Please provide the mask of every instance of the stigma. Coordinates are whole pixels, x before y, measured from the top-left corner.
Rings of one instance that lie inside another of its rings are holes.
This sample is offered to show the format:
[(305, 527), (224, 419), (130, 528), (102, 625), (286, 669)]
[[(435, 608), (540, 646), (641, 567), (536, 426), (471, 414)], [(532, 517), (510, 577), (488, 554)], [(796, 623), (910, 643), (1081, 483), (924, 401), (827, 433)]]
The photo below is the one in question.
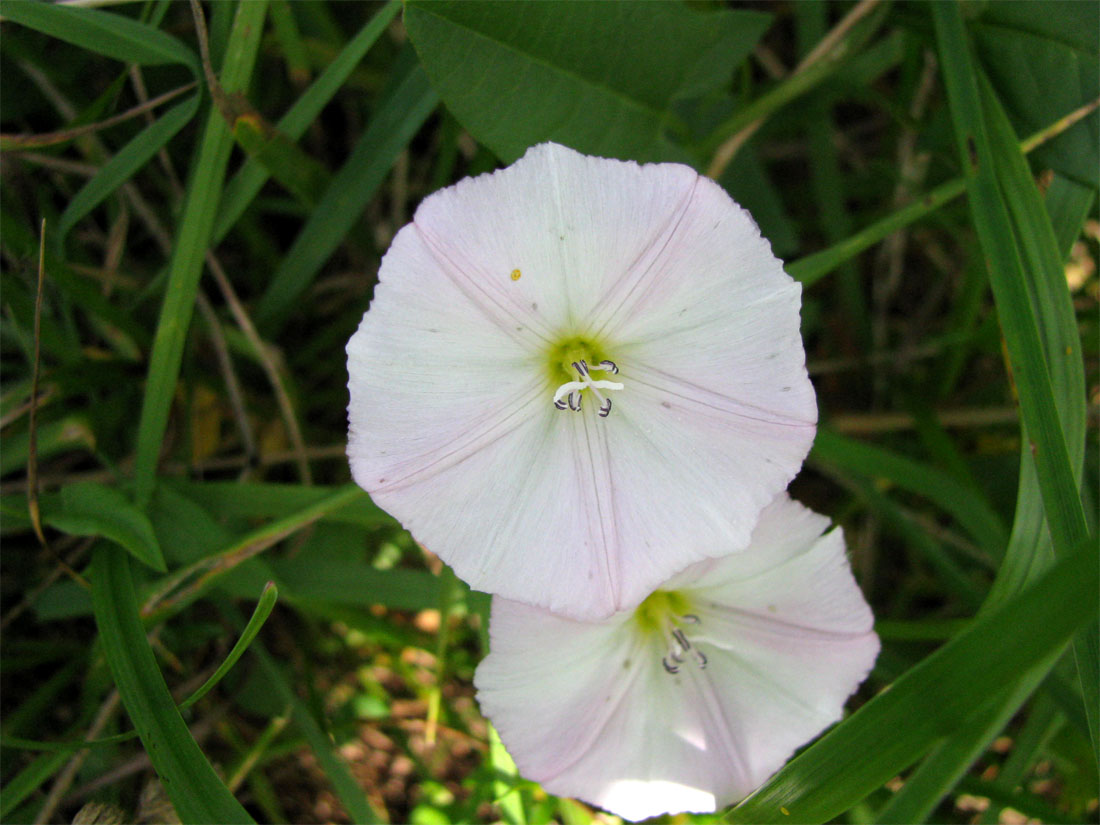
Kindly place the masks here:
[(594, 380), (589, 371), (595, 370), (613, 374), (617, 374), (619, 370), (614, 362), (605, 359), (591, 368), (584, 359), (572, 362), (573, 369), (578, 373), (579, 380), (566, 382), (560, 385), (555, 392), (553, 398), (554, 406), (559, 410), (569, 409), (576, 412), (581, 411), (583, 398), (582, 394), (583, 390), (590, 390), (600, 404), (598, 415), (606, 418), (610, 412), (612, 403), (610, 398), (604, 396), (601, 390), (611, 391), (624, 389), (624, 384), (604, 379)]

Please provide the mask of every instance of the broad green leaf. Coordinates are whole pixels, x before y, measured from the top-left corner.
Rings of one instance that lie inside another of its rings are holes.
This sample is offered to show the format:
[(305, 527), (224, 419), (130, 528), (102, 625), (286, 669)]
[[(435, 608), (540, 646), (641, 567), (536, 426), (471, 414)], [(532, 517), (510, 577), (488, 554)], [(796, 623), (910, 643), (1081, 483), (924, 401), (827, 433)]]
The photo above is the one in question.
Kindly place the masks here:
[(270, 567), (284, 588), (288, 600), (299, 598), (341, 605), (368, 607), (375, 604), (381, 604), (393, 609), (416, 611), (436, 607), (440, 599), (440, 580), (428, 571), (397, 568), (385, 570), (375, 569), (365, 562), (351, 560), (319, 559), (303, 554), (296, 558), (269, 560)]
[(152, 603), (159, 604), (181, 587), (186, 590), (184, 597), (176, 593), (166, 607), (162, 605), (151, 612), (153, 617), (162, 618), (180, 610), (198, 598), (227, 573), (237, 569), (254, 556), (320, 518), (353, 502), (360, 496), (361, 490), (352, 483), (311, 504), (237, 538), (232, 544), (216, 553), (198, 560), (162, 579), (151, 599)]
[(683, 3), (581, 2), (565, 3), (413, 2), (405, 5), (405, 23), (430, 79), (449, 109), (471, 133), (507, 163), (516, 159), (530, 146), (550, 139), (590, 154), (645, 161), (666, 160), (691, 161), (668, 135), (677, 123), (670, 110), (673, 100), (702, 94), (727, 81), (769, 25), (770, 16), (749, 10), (695, 11)]
[(269, 330), (279, 326), (336, 248), (359, 219), (363, 211), (387, 175), (395, 159), (425, 122), (439, 101), (420, 66), (413, 64), (385, 98), (345, 164), (335, 176), (273, 276), (256, 312), (256, 323)]
[[(136, 499), (143, 507), (151, 497), (156, 469), (173, 399), (205, 254), (210, 239), (233, 139), (225, 122), (218, 110), (210, 109), (190, 181), (168, 272), (168, 283), (157, 326), (147, 377), (144, 401), (138, 426), (137, 451), (134, 470)], [(219, 81), (226, 94), (245, 89), (251, 75), (262, 33), (266, 2), (257, 0), (238, 5), (226, 58)]]
[(765, 823), (822, 823), (840, 814), (918, 759), (936, 742), (967, 723), (1014, 680), (1061, 649), (1077, 628), (1096, 617), (1095, 583), (1100, 572), (1094, 537), (1088, 537), (1019, 595), (985, 614), (959, 635), (933, 653), (789, 763), (765, 785), (731, 812), (730, 821)]
[[(978, 53), (1018, 132), (1027, 134), (1100, 97), (1100, 41), (1096, 38), (1100, 25), (1100, 5), (1072, 0), (1016, 0), (986, 4), (979, 19), (972, 24)], [(1036, 152), (1037, 161), (1095, 189), (1100, 183), (1100, 112), (1095, 112)]]
[(93, 482), (80, 482), (65, 486), (61, 492), (62, 507), (59, 513), (47, 514), (45, 520), (50, 526), (72, 535), (101, 536), (117, 543), (141, 562), (162, 573), (167, 570), (160, 546), (149, 520), (120, 490)]
[(140, 618), (128, 557), (119, 549), (102, 545), (94, 553), (92, 566), (94, 611), (106, 660), (113, 675), (123, 703), (178, 814), (184, 823), (247, 823), (253, 820), (222, 783), (192, 737), (173, 700), (156, 662)]

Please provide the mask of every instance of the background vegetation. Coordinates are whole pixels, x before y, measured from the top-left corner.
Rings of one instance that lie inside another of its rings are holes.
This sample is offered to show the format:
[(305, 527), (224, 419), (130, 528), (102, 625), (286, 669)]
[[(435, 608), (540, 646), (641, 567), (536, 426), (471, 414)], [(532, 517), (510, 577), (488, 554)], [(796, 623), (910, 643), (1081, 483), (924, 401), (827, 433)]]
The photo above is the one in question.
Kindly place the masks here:
[(529, 144), (550, 138), (592, 154), (689, 163), (717, 178), (750, 211), (805, 289), (804, 336), (824, 423), (794, 495), (844, 526), (857, 576), (874, 609), (885, 648), (849, 716), (732, 813), (675, 821), (866, 822), (1097, 821), (1097, 678), (1096, 445), (1097, 363), (1098, 7), (1094, 2), (840, 3), (356, 3), (273, 0), (192, 5), (152, 0), (102, 10), (3, 0), (0, 63), (2, 288), (0, 510), (2, 533), (2, 821), (277, 821), (586, 823), (610, 818), (521, 781), (475, 705), (470, 677), (486, 646), (488, 598), (470, 591), (350, 482), (345, 459), (345, 343), (367, 306), (381, 254), (426, 193), (518, 157)]

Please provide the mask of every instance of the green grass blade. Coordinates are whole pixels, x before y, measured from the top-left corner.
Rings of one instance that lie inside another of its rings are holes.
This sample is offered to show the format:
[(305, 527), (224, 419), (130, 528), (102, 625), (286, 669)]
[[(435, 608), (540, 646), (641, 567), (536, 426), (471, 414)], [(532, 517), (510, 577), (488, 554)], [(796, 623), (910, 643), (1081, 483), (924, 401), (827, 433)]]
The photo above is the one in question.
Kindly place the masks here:
[(1030, 437), (1043, 502), (1055, 550), (1063, 552), (1077, 545), (1088, 533), (1067, 444), (1059, 419), (1053, 389), (1009, 213), (1005, 207), (995, 174), (998, 157), (990, 147), (960, 6), (952, 2), (931, 5), (952, 118), (970, 197), (971, 211), (983, 251), (989, 262), (990, 280), (1015, 381), (1019, 391), (1022, 420)]
[(332, 182), (273, 276), (270, 284), (257, 308), (256, 323), (268, 330), (278, 327), (357, 220), (385, 178), (395, 159), (435, 109), (439, 99), (419, 64), (414, 64), (381, 105), (347, 161)]
[(1030, 671), (1059, 650), (1082, 624), (1096, 617), (1095, 581), (1100, 574), (1094, 537), (1088, 537), (1017, 597), (992, 610), (916, 666), (789, 763), (764, 786), (731, 812), (731, 821), (769, 823), (821, 823), (846, 810), (925, 754), (936, 742), (969, 722), (991, 697), (995, 697), (1022, 672)]
[[(175, 246), (169, 266), (168, 283), (154, 340), (138, 431), (135, 465), (135, 496), (140, 507), (147, 504), (151, 496), (162, 442), (173, 398), (205, 254), (209, 241), (233, 140), (227, 125), (219, 112), (211, 107), (188, 191)], [(266, 3), (256, 0), (238, 6), (220, 81), (227, 94), (245, 89), (251, 75), (262, 34)]]
[[(400, 0), (390, 0), (348, 43), (341, 52), (277, 123), (276, 128), (290, 139), (297, 140), (318, 116), (400, 10)], [(269, 172), (257, 160), (249, 159), (235, 176), (227, 183), (215, 225), (215, 240), (221, 240), (235, 224), (269, 178)]]
[(874, 479), (885, 478), (902, 488), (927, 498), (955, 518), (993, 558), (999, 558), (1007, 540), (1007, 533), (999, 516), (981, 496), (979, 491), (960, 482), (951, 475), (888, 450), (839, 435), (823, 426), (818, 432), (810, 460), (822, 462)]
[[(1021, 243), (1030, 289), (1039, 315), (1041, 336), (1066, 433), (1075, 473), (1079, 478), (1084, 436), (1084, 379), (1073, 309), (1065, 285), (1061, 253), (1078, 234), (1093, 197), (1081, 197), (1079, 184), (1070, 184), (1067, 207), (1048, 216), (1012, 130), (987, 84), (983, 84), (983, 101), (992, 147), (998, 156), (997, 173)], [(933, 750), (887, 805), (876, 814), (876, 822), (923, 822), (1001, 730), (1025, 698), (1036, 688), (1042, 676), (1031, 674), (1018, 681), (1010, 693)], [(1022, 454), (1016, 517), (1003, 564), (983, 609), (988, 609), (1013, 595), (1050, 563), (1051, 551), (1032, 454), (1025, 446)], [(1081, 671), (1086, 713), (1096, 706), (1095, 688), (1087, 684), (1089, 673), (1095, 686), (1095, 654), (1090, 654), (1088, 644), (1075, 640), (1075, 652), (1085, 664)], [(1095, 716), (1085, 724), (1091, 736), (1096, 727)]]
[(0, 795), (0, 821), (9, 821), (8, 816), (16, 808), (31, 794), (62, 768), (69, 756), (67, 752), (44, 753), (8, 781)]
[(122, 61), (146, 65), (158, 65), (176, 63), (186, 65), (197, 79), (201, 75), (198, 59), (195, 54), (178, 40), (157, 28), (121, 15), (94, 9), (38, 2), (34, 0), (6, 0), (3, 5), (3, 14), (5, 18), (90, 51)]
[(966, 191), (965, 180), (955, 179), (940, 185), (906, 206), (899, 209), (832, 246), (794, 261), (786, 266), (787, 272), (806, 287), (812, 285), (846, 261), (881, 241), (894, 232), (928, 215)]
[(945, 741), (930, 751), (919, 768), (910, 775), (903, 786), (875, 816), (875, 822), (883, 824), (909, 825), (924, 822), (943, 798), (963, 777), (972, 763), (978, 758), (1036, 688), (1059, 654), (1055, 653), (1015, 684), (1011, 690), (994, 700), (991, 708), (978, 713), (964, 724)]
[(93, 605), (104, 653), (125, 707), (166, 790), (183, 823), (245, 823), (253, 820), (221, 782), (191, 735), (178, 711), (156, 662), (140, 619), (128, 557), (120, 549), (101, 545), (93, 555)]
[(156, 594), (150, 597), (150, 604), (157, 604), (184, 582), (196, 576), (196, 580), (183, 593), (166, 600), (147, 617), (151, 620), (162, 620), (185, 607), (204, 593), (222, 576), (244, 561), (323, 516), (344, 506), (359, 497), (361, 491), (356, 485), (351, 484), (297, 512), (252, 531), (221, 552), (198, 561), (164, 578)]
[[(786, 265), (787, 273), (806, 286), (810, 286), (853, 257), (880, 242), (894, 232), (907, 226), (934, 212), (947, 203), (966, 192), (966, 181), (962, 177), (943, 183), (908, 204), (825, 249), (805, 256)], [(1044, 144), (1039, 138), (1049, 131), (1049, 126), (1021, 143), (1021, 149), (1029, 152)], [(1088, 193), (1093, 191), (1064, 178), (1055, 177), (1063, 185), (1069, 184)], [(1060, 121), (1050, 125), (1056, 127)]]
[[(1079, 484), (1083, 466), (1086, 418), (1084, 365), (1076, 318), (1065, 279), (1062, 256), (1053, 226), (1032, 179), (1027, 163), (1017, 146), (1016, 136), (991, 86), (982, 75), (981, 89), (983, 110), (991, 147), (997, 162), (996, 171), (1020, 244), (1029, 292), (1043, 347), (1075, 481)], [(1084, 630), (1074, 646), (1095, 760), (1100, 764), (1100, 685), (1096, 625)], [(1019, 567), (1032, 570), (1037, 562), (1021, 547)], [(1014, 554), (1006, 558), (1006, 563), (1018, 560)]]
[(185, 125), (195, 116), (199, 107), (200, 95), (195, 95), (174, 107), (144, 129), (112, 157), (77, 193), (66, 207), (58, 221), (57, 235), (59, 240), (64, 238), (74, 225), (131, 177)]
[(189, 707), (198, 701), (224, 678), (247, 649), (257, 635), (273, 609), (278, 597), (278, 588), (270, 581), (263, 590), (252, 615), (233, 648), (222, 663), (206, 682), (181, 704), (181, 708)]
[[(248, 648), (259, 632), (275, 605), (279, 593), (273, 582), (269, 582), (263, 591), (252, 616), (229, 654), (208, 680), (179, 705), (180, 710), (185, 709), (196, 703), (224, 678)], [(90, 747), (98, 747), (128, 741), (138, 735), (137, 730), (126, 733), (90, 740), (47, 742), (0, 735), (0, 745), (25, 749), (69, 752)]]

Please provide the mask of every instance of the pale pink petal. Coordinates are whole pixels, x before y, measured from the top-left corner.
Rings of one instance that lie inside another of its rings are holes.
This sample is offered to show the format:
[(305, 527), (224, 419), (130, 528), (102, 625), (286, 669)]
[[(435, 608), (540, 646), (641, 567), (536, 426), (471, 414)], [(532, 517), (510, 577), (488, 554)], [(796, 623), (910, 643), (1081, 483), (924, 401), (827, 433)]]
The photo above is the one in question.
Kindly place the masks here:
[(491, 651), (474, 676), (483, 712), (494, 722), (523, 776), (541, 783), (551, 793), (583, 799), (632, 820), (678, 811), (713, 811), (742, 798), (764, 782), (798, 748), (841, 717), (844, 702), (869, 672), (879, 649), (870, 612), (847, 566), (840, 530), (821, 536), (827, 522), (783, 496), (766, 511), (751, 546), (743, 552), (692, 566), (665, 584), (687, 599), (699, 622), (682, 626), (707, 666), (686, 655), (676, 674), (667, 673), (660, 659), (669, 652), (658, 637), (639, 632), (631, 610), (599, 623), (582, 623), (496, 598), (491, 623)]
[(452, 263), (457, 276), (494, 303), (535, 316), (533, 323), (549, 333), (577, 334), (590, 328), (595, 305), (612, 284), (670, 236), (699, 176), (688, 167), (675, 164), (646, 165), (586, 156), (558, 144), (546, 143), (533, 147), (515, 164), (491, 174), (463, 180), (427, 198), (416, 212), (413, 225), (436, 254)]

